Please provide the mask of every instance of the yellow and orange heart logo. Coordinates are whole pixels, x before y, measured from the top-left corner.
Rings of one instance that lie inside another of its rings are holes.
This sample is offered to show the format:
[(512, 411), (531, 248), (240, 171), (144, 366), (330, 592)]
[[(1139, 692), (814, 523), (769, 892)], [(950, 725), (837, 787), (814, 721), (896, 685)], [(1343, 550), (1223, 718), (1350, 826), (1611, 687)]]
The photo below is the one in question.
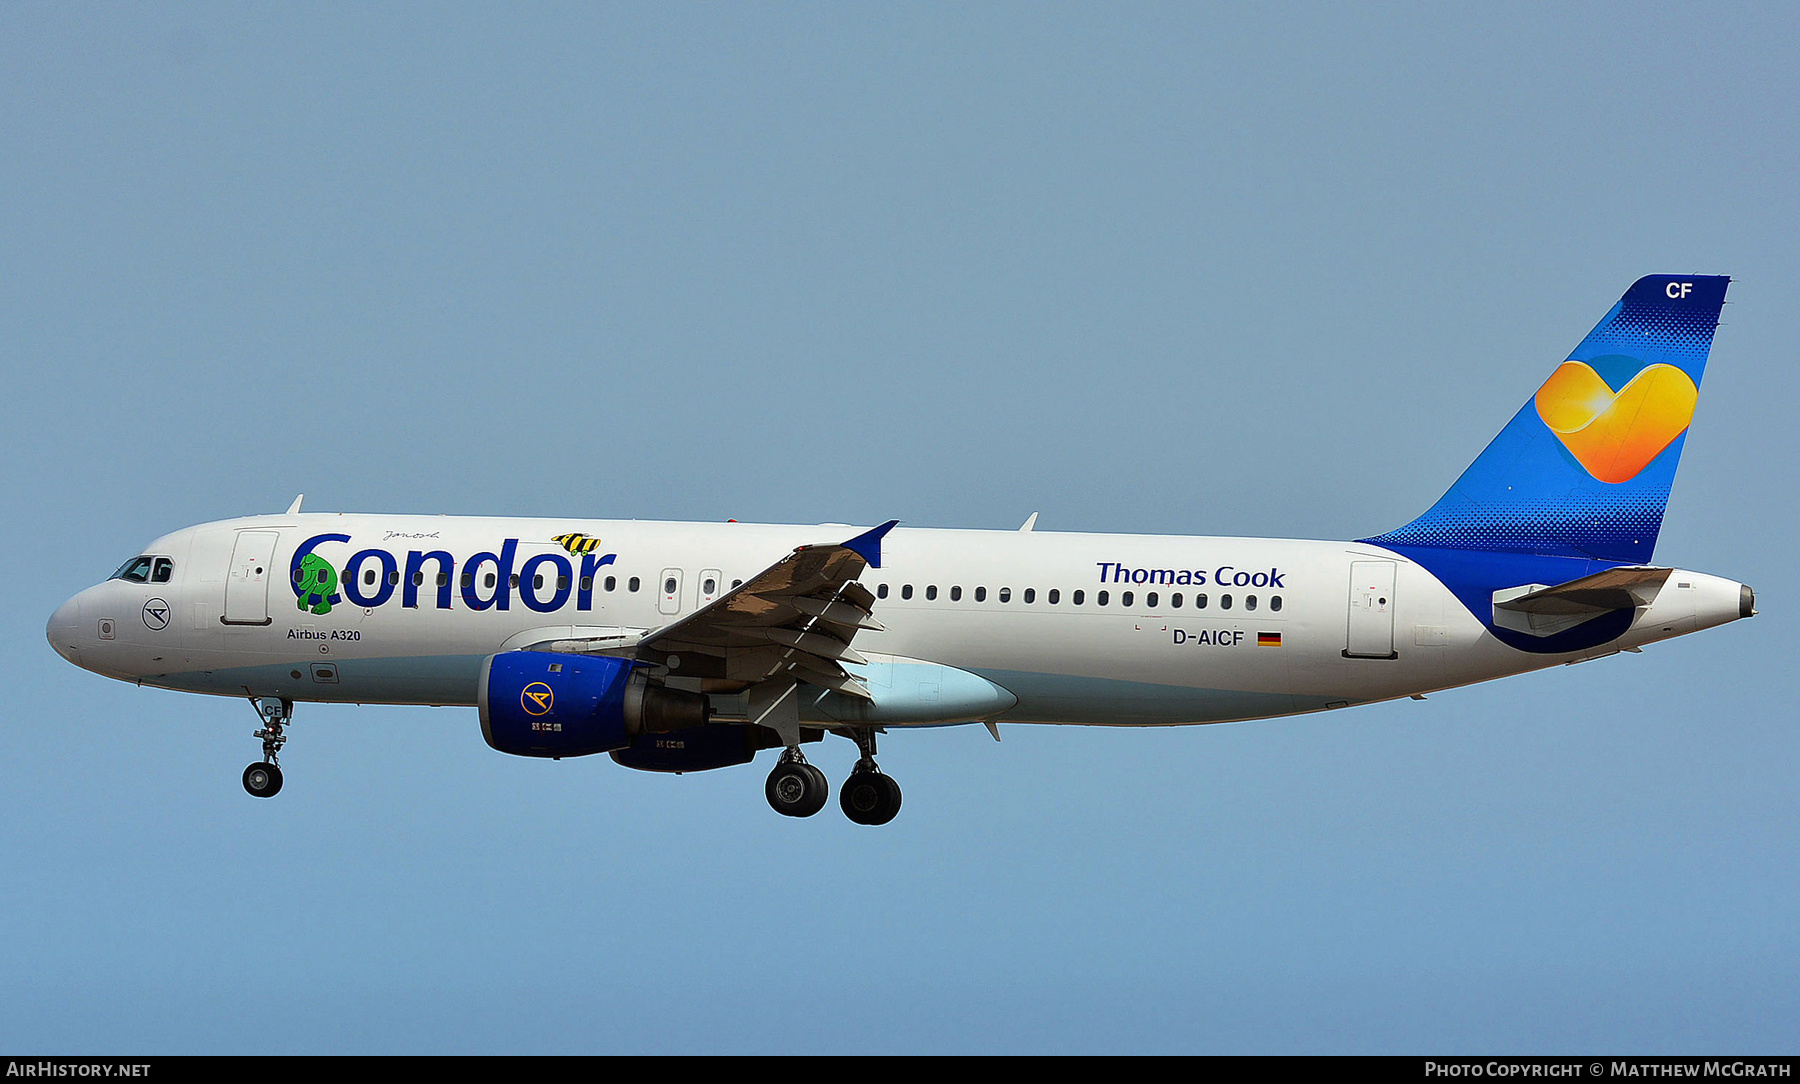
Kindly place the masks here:
[(1538, 416), (1595, 479), (1616, 484), (1633, 478), (1689, 427), (1697, 400), (1697, 387), (1683, 370), (1661, 362), (1645, 367), (1616, 393), (1587, 363), (1571, 360), (1561, 364), (1535, 395)]

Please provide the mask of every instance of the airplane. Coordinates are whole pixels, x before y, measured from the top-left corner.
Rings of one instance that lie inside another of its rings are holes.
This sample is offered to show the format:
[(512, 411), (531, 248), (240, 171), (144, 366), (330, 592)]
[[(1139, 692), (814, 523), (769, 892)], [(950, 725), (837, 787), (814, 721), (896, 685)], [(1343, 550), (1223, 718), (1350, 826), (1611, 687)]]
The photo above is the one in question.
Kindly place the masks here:
[(476, 706), (484, 740), (501, 753), (556, 759), (603, 753), (630, 769), (682, 773), (749, 763), (761, 749), (781, 749), (764, 791), (777, 813), (806, 818), (827, 804), (830, 784), (801, 748), (831, 733), (854, 740), (861, 756), (839, 791), (841, 809), (855, 824), (885, 824), (900, 810), (900, 787), (876, 765), (877, 736), (899, 727), (1016, 723), (1158, 726), (1239, 721), (1343, 709), (1624, 652), (1755, 614), (1754, 591), (1737, 581), (1650, 563), (1730, 278), (1657, 275), (1637, 280), (1434, 506), (1403, 527), (1353, 542), (1036, 532), (1034, 514), (1018, 531), (819, 526), (303, 513), (299, 497), (285, 513), (212, 522), (160, 537), (108, 578), (65, 601), (48, 621), (48, 641), (67, 661), (108, 677), (167, 689), (247, 698), (257, 713), (264, 755), (242, 774), (249, 795), (272, 798), (284, 785), (278, 759), (296, 701)]

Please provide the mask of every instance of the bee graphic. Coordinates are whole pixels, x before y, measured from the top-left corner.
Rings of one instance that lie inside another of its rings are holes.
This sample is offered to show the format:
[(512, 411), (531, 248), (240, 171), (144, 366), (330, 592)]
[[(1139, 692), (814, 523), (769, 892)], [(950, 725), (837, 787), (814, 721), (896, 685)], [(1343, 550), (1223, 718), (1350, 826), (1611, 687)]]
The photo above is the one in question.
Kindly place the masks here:
[(591, 554), (600, 546), (601, 539), (578, 533), (566, 533), (552, 537), (552, 541), (558, 543), (571, 555)]

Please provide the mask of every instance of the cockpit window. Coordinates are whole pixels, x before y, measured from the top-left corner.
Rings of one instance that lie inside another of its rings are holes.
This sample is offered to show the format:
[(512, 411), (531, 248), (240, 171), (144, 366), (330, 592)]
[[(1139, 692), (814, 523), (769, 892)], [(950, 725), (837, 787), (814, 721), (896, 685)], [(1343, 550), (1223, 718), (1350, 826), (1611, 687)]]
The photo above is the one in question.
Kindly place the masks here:
[(110, 578), (123, 580), (135, 583), (145, 583), (149, 581), (153, 565), (153, 558), (149, 556), (139, 556), (133, 558), (118, 569)]
[(129, 560), (116, 571), (110, 578), (135, 583), (150, 583), (163, 584), (171, 581), (174, 565), (172, 558), (148, 555), (140, 555)]

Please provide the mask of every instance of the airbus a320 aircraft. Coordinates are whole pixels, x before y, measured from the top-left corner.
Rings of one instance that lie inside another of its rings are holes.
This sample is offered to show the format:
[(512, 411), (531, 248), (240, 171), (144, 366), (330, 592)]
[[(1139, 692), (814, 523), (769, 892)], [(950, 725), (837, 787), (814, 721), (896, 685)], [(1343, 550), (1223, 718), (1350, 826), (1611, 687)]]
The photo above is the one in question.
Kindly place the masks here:
[(829, 732), (855, 740), (862, 755), (839, 793), (842, 810), (857, 824), (886, 824), (901, 807), (900, 788), (876, 766), (876, 735), (898, 727), (997, 722), (1174, 726), (1265, 718), (1393, 699), (1625, 651), (1754, 614), (1752, 589), (1732, 580), (1650, 564), (1729, 278), (1654, 275), (1637, 281), (1437, 503), (1408, 525), (1353, 542), (1056, 533), (997, 531), (580, 520), (301, 513), (218, 521), (168, 534), (54, 612), (47, 638), (70, 663), (127, 682), (249, 699), (260, 716), (263, 757), (243, 772), (249, 794), (270, 798), (283, 786), (277, 761), (295, 701), (477, 706), (484, 739), (502, 753), (556, 759), (604, 752), (631, 769), (684, 773), (748, 763), (760, 749), (782, 749), (765, 791), (778, 813), (807, 817), (827, 803), (829, 784), (801, 749)]

